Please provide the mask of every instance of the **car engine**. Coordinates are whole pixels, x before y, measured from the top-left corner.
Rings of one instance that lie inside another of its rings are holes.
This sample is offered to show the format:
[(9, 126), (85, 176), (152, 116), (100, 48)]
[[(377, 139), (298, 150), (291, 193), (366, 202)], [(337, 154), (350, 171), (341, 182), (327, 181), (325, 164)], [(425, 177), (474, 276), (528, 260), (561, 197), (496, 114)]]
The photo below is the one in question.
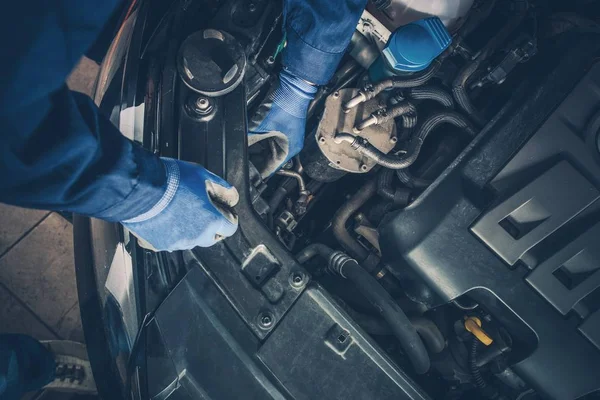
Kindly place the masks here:
[[(146, 110), (143, 144), (161, 155), (197, 162), (226, 179), (240, 190), (239, 233), (213, 247), (175, 254), (144, 255), (147, 269), (178, 265), (185, 265), (187, 290), (206, 278), (225, 299), (220, 318), (231, 321), (235, 333), (250, 330), (252, 353), (293, 398), (577, 399), (600, 395), (600, 63), (600, 14), (592, 1), (510, 0), (370, 0), (358, 24), (347, 53), (329, 84), (320, 88), (309, 108), (304, 150), (271, 177), (260, 174), (270, 145), (266, 140), (247, 149), (246, 124), (276, 82), (286, 41), (282, 33), (282, 11), (280, 2), (232, 0), (201, 5), (189, 0), (180, 12), (170, 11), (154, 31), (140, 34), (141, 59), (147, 59)], [(168, 351), (176, 335), (168, 309), (205, 313), (166, 293), (175, 285), (154, 272), (151, 281), (162, 307), (155, 313), (156, 333)], [(160, 378), (149, 377), (150, 392), (163, 393), (164, 370)], [(247, 365), (233, 349), (222, 365)], [(264, 398), (250, 383), (241, 398)], [(195, 370), (192, 356), (180, 355), (190, 371)], [(169, 38), (167, 47), (152, 46), (158, 38)], [(192, 323), (176, 329), (198, 332)], [(236, 379), (245, 383), (241, 366)]]

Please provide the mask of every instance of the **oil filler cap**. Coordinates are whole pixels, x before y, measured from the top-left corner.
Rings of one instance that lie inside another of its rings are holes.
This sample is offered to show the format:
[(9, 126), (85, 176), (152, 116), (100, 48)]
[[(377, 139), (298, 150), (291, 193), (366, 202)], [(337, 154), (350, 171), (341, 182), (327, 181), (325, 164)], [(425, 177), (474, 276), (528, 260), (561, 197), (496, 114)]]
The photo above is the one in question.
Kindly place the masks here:
[(438, 17), (432, 17), (413, 22), (398, 29), (393, 33), (383, 51), (383, 55), (389, 66), (394, 70), (398, 72), (414, 72), (423, 70), (450, 45), (452, 38), (442, 22)]

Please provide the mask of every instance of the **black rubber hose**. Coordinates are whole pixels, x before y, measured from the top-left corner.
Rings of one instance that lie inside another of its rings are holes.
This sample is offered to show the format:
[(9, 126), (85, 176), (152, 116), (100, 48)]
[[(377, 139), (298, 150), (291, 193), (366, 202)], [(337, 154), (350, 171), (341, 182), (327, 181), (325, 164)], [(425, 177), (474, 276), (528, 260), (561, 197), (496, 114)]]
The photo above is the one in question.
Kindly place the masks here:
[(485, 125), (485, 120), (474, 106), (471, 101), (467, 92), (467, 85), (470, 78), (479, 68), (483, 59), (476, 59), (465, 65), (458, 73), (453, 83), (452, 93), (457, 103), (462, 110), (466, 112), (471, 119), (480, 127)]
[(357, 95), (344, 104), (343, 108), (347, 110), (351, 109), (362, 103), (372, 99), (384, 91), (392, 88), (405, 89), (418, 87), (423, 85), (435, 76), (446, 58), (452, 53), (453, 49), (447, 49), (445, 52), (432, 62), (428, 68), (420, 72), (414, 74), (409, 77), (403, 76), (397, 76), (383, 80), (362, 90), (359, 91)]
[(446, 345), (445, 339), (437, 325), (434, 322), (427, 318), (421, 317), (412, 317), (410, 320), (429, 350), (431, 352), (435, 354), (441, 353), (444, 349)]
[(343, 248), (350, 253), (350, 255), (361, 261), (366, 260), (370, 254), (368, 250), (363, 247), (360, 243), (351, 236), (346, 227), (346, 224), (350, 217), (376, 193), (376, 180), (370, 179), (345, 203), (338, 210), (333, 217), (332, 228), (334, 235)]
[(411, 98), (417, 100), (430, 100), (435, 101), (445, 107), (452, 108), (454, 107), (454, 101), (451, 94), (439, 87), (432, 85), (409, 89), (406, 93), (406, 95)]
[(303, 264), (315, 256), (319, 255), (328, 261), (334, 252), (331, 248), (325, 245), (318, 243), (314, 243), (309, 245), (296, 254), (296, 258), (299, 263)]
[(405, 89), (422, 86), (434, 77), (439, 70), (446, 56), (442, 55), (435, 60), (434, 60), (428, 68), (421, 72), (413, 74), (412, 76), (408, 77), (403, 76), (386, 79), (374, 84), (372, 88), (366, 92), (367, 101), (368, 100), (372, 99), (380, 93), (390, 88)]
[(410, 141), (406, 153), (400, 156), (385, 154), (373, 146), (364, 138), (348, 134), (338, 134), (335, 138), (339, 141), (343, 141), (350, 142), (352, 147), (361, 154), (371, 159), (381, 166), (394, 170), (407, 168), (415, 162), (419, 154), (424, 141), (427, 137), (434, 129), (443, 124), (451, 124), (463, 130), (473, 137), (477, 131), (472, 125), (464, 116), (452, 111), (444, 111), (432, 115), (423, 123), (417, 132)]
[[(520, 8), (518, 13), (511, 18), (508, 23), (504, 25), (496, 35), (487, 43), (474, 60), (464, 66), (457, 75), (453, 83), (452, 93), (457, 103), (479, 127), (485, 125), (485, 120), (473, 105), (467, 93), (467, 86), (470, 79), (488, 57), (493, 54), (496, 49), (508, 38), (523, 20), (527, 13), (527, 6)], [(528, 2), (523, 1), (524, 5)]]
[(377, 189), (377, 193), (382, 197), (390, 201), (394, 201), (394, 191), (392, 187), (393, 171), (388, 169), (384, 169), (379, 173), (378, 180)]
[(410, 199), (410, 190), (407, 190), (407, 188), (398, 188), (394, 189), (393, 184), (393, 179), (394, 171), (389, 169), (383, 169), (379, 174), (377, 184), (377, 192), (380, 196), (389, 201), (394, 203), (394, 205), (399, 206), (405, 207), (408, 203)]
[(332, 261), (330, 264), (337, 273), (343, 277), (353, 282), (357, 288), (389, 324), (395, 336), (399, 341), (404, 351), (418, 374), (424, 374), (430, 369), (430, 359), (422, 339), (406, 315), (386, 290), (364, 269), (356, 261), (347, 257), (341, 262)]
[[(423, 341), (429, 352), (437, 354), (443, 351), (445, 347), (445, 339), (437, 326), (429, 319), (422, 317), (409, 317), (410, 321)], [(371, 335), (388, 336), (394, 334), (389, 324), (384, 319), (374, 316), (358, 312), (348, 306), (344, 303), (341, 304), (344, 309), (358, 325)]]
[(396, 170), (396, 174), (399, 180), (405, 185), (411, 188), (422, 189), (428, 187), (433, 181), (417, 177), (416, 177), (406, 169), (402, 169), (400, 170)]

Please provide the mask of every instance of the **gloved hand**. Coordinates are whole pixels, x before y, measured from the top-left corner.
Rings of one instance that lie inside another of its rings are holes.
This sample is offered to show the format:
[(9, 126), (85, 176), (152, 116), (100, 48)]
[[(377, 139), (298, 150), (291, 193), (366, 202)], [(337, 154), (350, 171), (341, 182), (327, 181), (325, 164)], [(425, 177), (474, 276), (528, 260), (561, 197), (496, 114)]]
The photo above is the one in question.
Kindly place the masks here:
[(150, 210), (136, 217), (122, 222), (124, 226), (140, 239), (139, 245), (157, 251), (171, 251), (191, 249), (197, 246), (208, 247), (235, 233), (238, 225), (237, 217), (231, 209), (240, 200), (237, 190), (222, 179), (208, 171), (201, 166), (173, 159), (162, 158), (167, 174), (167, 190), (159, 202)]
[(264, 140), (269, 140), (268, 148), (270, 153), (268, 158), (263, 165), (257, 166), (263, 178), (268, 177), (294, 156), (299, 153), (303, 146), (305, 134), (307, 109), (318, 88), (304, 80), (299, 78), (284, 70), (280, 73), (279, 84), (271, 94), (267, 97), (267, 101), (261, 105), (249, 125), (249, 136), (248, 141), (250, 146)]

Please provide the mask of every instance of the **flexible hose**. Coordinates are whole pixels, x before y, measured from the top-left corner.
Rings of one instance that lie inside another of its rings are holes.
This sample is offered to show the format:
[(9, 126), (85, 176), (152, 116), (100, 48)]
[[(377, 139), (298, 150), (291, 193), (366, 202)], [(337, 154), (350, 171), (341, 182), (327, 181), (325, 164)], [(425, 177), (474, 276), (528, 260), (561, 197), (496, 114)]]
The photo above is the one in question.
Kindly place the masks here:
[(480, 343), (477, 338), (473, 338), (473, 342), (472, 342), (469, 361), (470, 371), (475, 384), (479, 389), (484, 390), (488, 387), (476, 363), (478, 350)]
[[(435, 324), (430, 320), (423, 318), (409, 319), (387, 291), (364, 269), (353, 259), (343, 253), (335, 251), (325, 245), (316, 243), (308, 246), (296, 255), (297, 260), (302, 263), (317, 255), (324, 257), (328, 262), (329, 270), (334, 273), (353, 282), (358, 289), (380, 314), (387, 323), (391, 332), (400, 342), (417, 373), (422, 374), (427, 372), (430, 367), (430, 360), (423, 341), (427, 342), (432, 352), (437, 354), (445, 348), (445, 339)], [(379, 332), (385, 332), (385, 327), (369, 318), (370, 327)], [(345, 307), (351, 315), (359, 315), (355, 311)], [(423, 340), (419, 334), (416, 326), (424, 337)]]
[(392, 184), (394, 171), (389, 169), (383, 169), (379, 174), (377, 184), (377, 193), (382, 197), (387, 200), (393, 202), (397, 206), (407, 206), (410, 198), (410, 191), (405, 188), (400, 188), (394, 189)]
[(336, 135), (335, 140), (339, 143), (346, 141), (361, 154), (369, 158), (384, 167), (395, 170), (407, 168), (415, 162), (419, 154), (424, 141), (431, 132), (441, 124), (451, 124), (463, 130), (473, 137), (476, 131), (470, 122), (464, 116), (452, 111), (444, 111), (432, 115), (423, 123), (418, 131), (413, 137), (409, 143), (406, 153), (400, 156), (386, 154), (382, 152), (369, 143), (366, 139), (351, 134), (343, 133)]
[(358, 123), (355, 128), (360, 131), (364, 129), (369, 126), (377, 124), (382, 124), (388, 121), (404, 115), (416, 115), (416, 110), (415, 106), (411, 103), (407, 101), (403, 101), (387, 109), (377, 111), (364, 120)]
[(296, 254), (296, 258), (299, 264), (303, 264), (315, 256), (319, 255), (328, 261), (334, 252), (331, 248), (323, 244), (318, 243), (314, 243), (309, 245)]
[(341, 254), (336, 259), (335, 255), (330, 262), (330, 268), (339, 275), (353, 282), (357, 288), (389, 324), (394, 335), (399, 341), (404, 351), (418, 374), (424, 374), (430, 369), (430, 359), (422, 339), (406, 315), (386, 290), (364, 269), (360, 266), (356, 260), (352, 259), (345, 255)]
[(476, 59), (465, 65), (458, 73), (453, 83), (452, 93), (459, 107), (468, 114), (471, 119), (480, 127), (485, 125), (485, 120), (479, 113), (472, 103), (467, 92), (467, 84), (472, 75), (478, 70), (483, 60), (481, 59)]
[[(409, 317), (410, 321), (423, 341), (429, 352), (437, 354), (443, 351), (445, 347), (445, 339), (438, 327), (429, 319), (422, 317)], [(368, 333), (372, 335), (387, 336), (394, 334), (389, 324), (384, 319), (374, 316), (358, 312), (342, 302), (342, 307), (351, 317), (356, 323)]]
[(372, 197), (376, 192), (376, 180), (370, 179), (343, 205), (338, 210), (333, 217), (332, 228), (334, 235), (343, 248), (347, 251), (354, 257), (362, 262), (368, 258), (370, 254), (368, 250), (363, 247), (359, 242), (352, 237), (346, 228), (346, 224), (350, 217)]
[(435, 354), (441, 353), (444, 349), (446, 345), (445, 338), (436, 324), (428, 318), (420, 317), (411, 317), (410, 321), (422, 339), (429, 351)]
[(524, 3), (525, 6), (504, 25), (500, 30), (485, 46), (479, 53), (476, 58), (462, 68), (457, 75), (453, 83), (452, 93), (457, 103), (479, 127), (485, 125), (485, 120), (474, 106), (471, 101), (467, 92), (467, 86), (470, 79), (483, 63), (508, 37), (518, 26), (527, 14), (527, 1), (517, 0)]
[(409, 77), (403, 76), (399, 77), (397, 76), (383, 80), (371, 86), (364, 90), (360, 90), (356, 96), (343, 105), (344, 110), (349, 110), (355, 107), (359, 104), (372, 99), (384, 91), (392, 88), (405, 89), (418, 87), (423, 85), (433, 78), (439, 70), (446, 57), (452, 52), (447, 49), (445, 52), (432, 62), (428, 68), (420, 72), (414, 74)]
[(430, 180), (424, 179), (417, 177), (413, 176), (407, 169), (403, 169), (399, 170), (396, 170), (396, 174), (399, 180), (405, 185), (411, 188), (422, 189), (427, 187), (433, 182)]
[(406, 91), (406, 95), (411, 98), (417, 100), (432, 100), (437, 102), (445, 107), (452, 108), (454, 107), (454, 101), (451, 95), (443, 89), (437, 86), (431, 85), (410, 89)]

